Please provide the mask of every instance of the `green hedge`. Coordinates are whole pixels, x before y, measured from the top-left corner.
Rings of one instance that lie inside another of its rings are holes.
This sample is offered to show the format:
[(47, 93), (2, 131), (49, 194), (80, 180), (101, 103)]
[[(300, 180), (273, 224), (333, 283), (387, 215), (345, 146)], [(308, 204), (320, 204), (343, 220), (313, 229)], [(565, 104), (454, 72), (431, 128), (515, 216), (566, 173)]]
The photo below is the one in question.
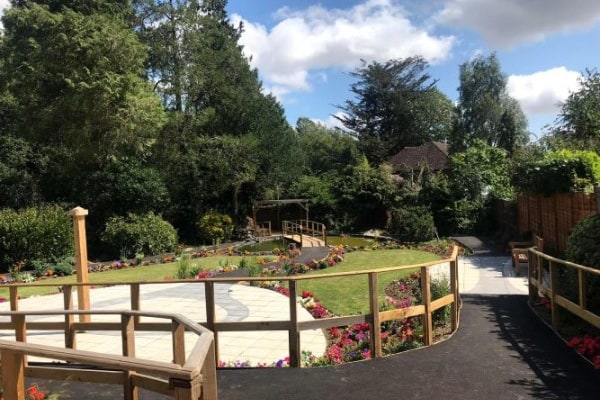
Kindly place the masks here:
[(140, 253), (147, 255), (155, 255), (167, 252), (171, 252), (175, 250), (177, 243), (177, 233), (174, 227), (168, 222), (161, 217), (152, 213), (148, 213), (142, 215), (130, 214), (126, 217), (114, 217), (109, 219), (100, 238), (113, 250), (115, 256), (130, 258), (134, 257)]
[(0, 210), (0, 241), (1, 269), (5, 271), (10, 266), (21, 261), (41, 260), (49, 262), (55, 262), (74, 253), (72, 222), (68, 212), (55, 205), (28, 208), (20, 210), (6, 209)]
[(600, 182), (600, 156), (592, 151), (579, 151), (562, 150), (549, 153), (543, 159), (521, 164), (516, 167), (512, 183), (523, 193), (536, 193), (548, 195), (556, 193), (566, 193), (574, 191), (593, 191), (594, 187)]

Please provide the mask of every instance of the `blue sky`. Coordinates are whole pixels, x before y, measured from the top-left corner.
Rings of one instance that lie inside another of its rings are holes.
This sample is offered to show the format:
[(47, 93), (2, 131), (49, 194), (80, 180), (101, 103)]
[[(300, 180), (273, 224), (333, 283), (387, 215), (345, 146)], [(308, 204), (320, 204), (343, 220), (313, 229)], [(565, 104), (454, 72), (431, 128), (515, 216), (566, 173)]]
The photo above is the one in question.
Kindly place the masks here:
[[(334, 124), (333, 114), (340, 112), (336, 106), (351, 98), (349, 87), (352, 81), (348, 74), (360, 65), (360, 60), (385, 62), (390, 59), (421, 55), (430, 63), (429, 75), (438, 80), (438, 87), (453, 100), (457, 99), (459, 65), (471, 59), (475, 55), (496, 52), (507, 77), (509, 93), (519, 101), (529, 121), (529, 127), (534, 139), (543, 133), (543, 126), (553, 122), (569, 92), (577, 89), (577, 79), (586, 68), (600, 67), (600, 1), (594, 0), (296, 0), (229, 0), (227, 8), (232, 23), (243, 21), (245, 28), (241, 41), (247, 55), (252, 57), (251, 65), (258, 69), (265, 90), (275, 94), (284, 107), (288, 121), (294, 126), (299, 117), (307, 117), (330, 126)], [(0, 11), (9, 4), (9, 0), (0, 0)]]
[(384, 62), (390, 59), (421, 55), (430, 62), (429, 74), (438, 81), (438, 87), (453, 100), (457, 99), (459, 65), (479, 54), (487, 55), (495, 51), (507, 78), (509, 93), (519, 101), (528, 119), (533, 141), (542, 134), (544, 125), (553, 123), (560, 109), (559, 105), (570, 92), (577, 89), (577, 79), (585, 69), (599, 67), (600, 41), (600, 3), (596, 0), (349, 0), (298, 0), (229, 0), (227, 11), (234, 24), (243, 21), (245, 30), (241, 41), (248, 56), (252, 56), (252, 65), (257, 68), (266, 90), (273, 92), (285, 108), (287, 118), (293, 126), (299, 117), (306, 117), (333, 125), (332, 115), (340, 111), (336, 107), (352, 97), (348, 87), (352, 81), (348, 73), (360, 65), (360, 60)]

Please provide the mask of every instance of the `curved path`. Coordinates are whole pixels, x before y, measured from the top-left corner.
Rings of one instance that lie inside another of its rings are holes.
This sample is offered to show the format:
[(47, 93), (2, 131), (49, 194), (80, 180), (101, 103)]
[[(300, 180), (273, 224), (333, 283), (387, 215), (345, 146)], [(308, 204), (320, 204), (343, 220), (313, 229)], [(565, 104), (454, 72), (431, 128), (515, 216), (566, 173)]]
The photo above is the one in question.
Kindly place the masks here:
[(384, 358), (333, 367), (299, 369), (239, 370), (223, 370), (218, 372), (219, 398), (223, 400), (252, 399), (321, 399), (332, 398), (355, 399), (444, 399), (478, 400), (485, 399), (561, 399), (600, 400), (600, 374), (571, 350), (538, 319), (526, 305), (525, 279), (510, 277), (509, 256), (500, 256), (475, 238), (463, 238), (475, 251), (474, 255), (461, 260), (462, 304), (459, 330), (451, 339), (432, 347)]

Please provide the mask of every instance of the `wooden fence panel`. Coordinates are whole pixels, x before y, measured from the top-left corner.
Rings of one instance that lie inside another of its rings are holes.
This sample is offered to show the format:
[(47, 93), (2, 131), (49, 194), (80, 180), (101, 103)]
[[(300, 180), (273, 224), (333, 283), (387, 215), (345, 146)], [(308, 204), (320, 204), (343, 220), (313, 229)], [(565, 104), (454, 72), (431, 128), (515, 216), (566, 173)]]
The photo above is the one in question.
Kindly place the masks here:
[(520, 194), (517, 199), (518, 230), (521, 236), (533, 232), (540, 236), (544, 239), (544, 246), (547, 251), (561, 253), (565, 251), (568, 237), (573, 227), (579, 223), (582, 219), (598, 212), (598, 201), (600, 193), (588, 194), (581, 192), (563, 193), (550, 196)]

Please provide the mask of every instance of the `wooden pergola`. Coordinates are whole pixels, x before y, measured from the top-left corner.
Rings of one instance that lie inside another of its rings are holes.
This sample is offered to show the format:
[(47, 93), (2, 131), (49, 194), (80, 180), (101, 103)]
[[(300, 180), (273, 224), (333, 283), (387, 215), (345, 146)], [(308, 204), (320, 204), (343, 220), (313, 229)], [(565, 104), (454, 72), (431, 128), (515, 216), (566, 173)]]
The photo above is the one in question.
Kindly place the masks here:
[(254, 222), (258, 224), (257, 217), (257, 212), (262, 209), (272, 208), (284, 206), (289, 205), (298, 205), (305, 213), (305, 219), (309, 220), (309, 199), (282, 199), (280, 200), (263, 200), (254, 202), (252, 212), (252, 217)]

